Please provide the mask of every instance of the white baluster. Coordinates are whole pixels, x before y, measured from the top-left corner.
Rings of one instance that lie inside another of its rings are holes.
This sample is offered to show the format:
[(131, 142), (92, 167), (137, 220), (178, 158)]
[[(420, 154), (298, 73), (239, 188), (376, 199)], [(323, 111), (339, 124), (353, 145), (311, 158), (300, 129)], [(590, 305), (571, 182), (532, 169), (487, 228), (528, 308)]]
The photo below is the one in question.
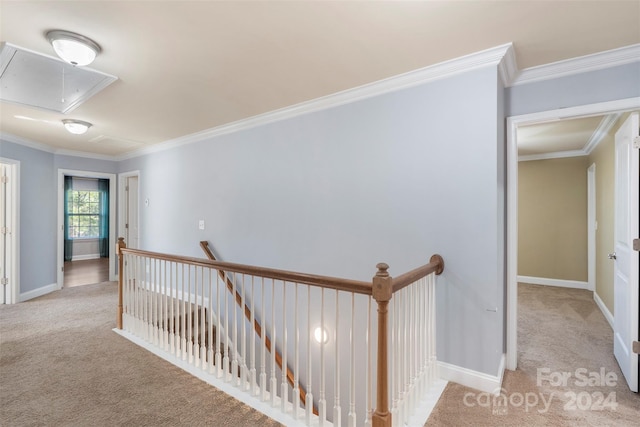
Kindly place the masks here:
[(261, 352), (260, 375), (260, 386), (261, 400), (266, 402), (267, 398), (267, 390), (266, 367), (266, 333), (267, 333), (265, 320), (266, 318), (265, 299), (266, 289), (264, 281), (264, 278), (261, 278), (261, 307), (262, 319), (263, 319), (261, 327)]
[(286, 413), (286, 408), (288, 401), (287, 365), (287, 355), (288, 351), (287, 344), (287, 319), (286, 312), (287, 314), (286, 293), (286, 282), (283, 281), (282, 294), (282, 311), (283, 335), (282, 358), (282, 362), (281, 395), (281, 412)]
[(307, 285), (307, 390), (305, 406), (306, 411), (306, 422), (307, 426), (311, 425), (313, 410), (312, 376), (312, 360), (311, 343), (314, 331), (312, 330), (311, 315), (311, 286)]
[(139, 336), (140, 331), (139, 327), (140, 309), (140, 296), (138, 291), (139, 287), (140, 279), (138, 275), (138, 266), (139, 260), (137, 256), (132, 256), (130, 260), (131, 263), (132, 275), (134, 282), (132, 283), (134, 304), (134, 322), (132, 327), (132, 331), (135, 335)]
[(141, 313), (141, 337), (146, 340), (148, 339), (148, 326), (147, 322), (148, 316), (148, 305), (149, 293), (147, 287), (148, 283), (147, 274), (147, 257), (141, 257), (140, 284), (140, 291), (142, 300)]
[(271, 346), (270, 350), (271, 356), (271, 363), (270, 386), (271, 405), (275, 407), (276, 403), (277, 390), (276, 367), (276, 337), (275, 314), (275, 283), (274, 279), (271, 279), (272, 284), (271, 297), (271, 306), (272, 310), (271, 317)]
[(138, 300), (139, 305), (138, 316), (139, 320), (138, 322), (137, 335), (141, 338), (146, 338), (146, 325), (145, 321), (146, 305), (145, 273), (145, 259), (142, 257), (138, 257), (137, 270), (136, 276), (138, 279), (137, 287), (138, 291)]
[(194, 302), (192, 306), (193, 318), (192, 316), (193, 330), (193, 363), (195, 367), (200, 367), (200, 352), (199, 337), (200, 339), (199, 330), (199, 317), (198, 298), (200, 294), (199, 284), (200, 282), (197, 267), (193, 267), (194, 285), (194, 292), (193, 294)]
[(232, 374), (232, 382), (235, 382), (236, 385), (239, 385), (238, 371), (239, 364), (238, 359), (238, 317), (235, 309), (236, 287), (236, 276), (234, 272), (231, 279), (232, 281), (232, 304), (231, 302), (233, 321), (233, 337), (232, 366), (231, 370)]
[(144, 290), (145, 292), (145, 314), (144, 318), (145, 330), (145, 338), (148, 342), (152, 342), (152, 324), (151, 320), (152, 306), (152, 302), (151, 277), (150, 278), (151, 270), (151, 262), (150, 258), (145, 258), (145, 272), (144, 274), (145, 278), (144, 282), (145, 286)]
[(435, 273), (432, 273), (429, 278), (429, 291), (430, 295), (429, 302), (429, 310), (430, 338), (430, 354), (431, 376), (432, 383), (437, 377), (436, 341), (436, 320), (435, 283)]
[(299, 375), (299, 329), (298, 290), (299, 284), (295, 282), (294, 305), (294, 355), (294, 373), (293, 396), (293, 417), (297, 420), (299, 416), (300, 402)]
[(411, 340), (410, 327), (411, 329), (410, 320), (410, 296), (406, 287), (402, 291), (404, 294), (404, 300), (403, 309), (405, 320), (405, 343), (403, 348), (404, 350), (404, 360), (405, 358), (403, 380), (404, 384), (403, 413), (402, 421), (406, 423), (409, 418), (410, 406), (410, 386), (411, 370), (410, 372), (411, 364)]
[(411, 355), (412, 359), (411, 364), (411, 400), (410, 404), (411, 408), (410, 413), (411, 415), (415, 414), (416, 408), (416, 395), (418, 384), (418, 342), (419, 344), (418, 337), (418, 312), (417, 308), (418, 300), (418, 296), (417, 291), (418, 287), (417, 283), (413, 283), (410, 288), (412, 296), (411, 301), (411, 331), (413, 338), (411, 341)]
[[(226, 292), (224, 297), (225, 305), (224, 303), (225, 311), (224, 317), (225, 321), (224, 329), (225, 335), (225, 344), (223, 362), (223, 373), (225, 381), (229, 381), (231, 377), (229, 373), (230, 364), (229, 353), (230, 348), (229, 345), (229, 304), (228, 299)], [(225, 281), (228, 280), (228, 276), (225, 273)]]
[(425, 287), (424, 278), (419, 280), (418, 293), (419, 309), (419, 328), (418, 332), (419, 336), (419, 396), (420, 400), (425, 396), (424, 365), (424, 331), (425, 323), (424, 318), (425, 314), (424, 303), (424, 293)]
[(407, 331), (406, 312), (407, 314), (404, 289), (397, 293), (400, 299), (399, 306), (400, 306), (399, 315), (400, 319), (398, 333), (401, 352), (399, 355), (398, 362), (400, 363), (398, 376), (400, 381), (398, 391), (398, 422), (403, 425), (405, 420), (404, 416), (406, 405), (406, 392), (405, 388), (407, 375), (406, 350), (407, 346)]
[(217, 320), (216, 325), (215, 358), (214, 364), (216, 368), (216, 373), (218, 378), (222, 377), (223, 372), (222, 367), (222, 356), (220, 351), (221, 345), (221, 335), (222, 331), (221, 322), (222, 317), (221, 306), (221, 295), (220, 276), (218, 271), (216, 271), (216, 316)]
[(334, 387), (334, 396), (333, 419), (333, 425), (336, 427), (341, 427), (341, 416), (340, 393), (340, 365), (339, 342), (339, 291), (336, 290), (335, 295), (335, 319), (334, 340), (335, 354)]
[(169, 308), (169, 341), (171, 349), (171, 354), (176, 355), (176, 345), (175, 341), (176, 337), (176, 312), (174, 308), (178, 299), (176, 297), (178, 293), (177, 291), (178, 281), (176, 272), (176, 279), (174, 282), (173, 268), (174, 264), (172, 261), (169, 265), (169, 276), (171, 279), (170, 287), (171, 295), (170, 302), (171, 300), (171, 305)]
[(372, 353), (371, 330), (372, 322), (371, 315), (372, 297), (368, 296), (367, 312), (366, 341), (367, 353), (366, 358), (367, 362), (367, 371), (365, 377), (365, 391), (366, 395), (365, 398), (366, 402), (365, 427), (371, 427), (372, 423), (373, 406), (372, 401), (373, 390), (372, 389)]
[(324, 313), (324, 286), (321, 290), (321, 337), (322, 337), (320, 345), (320, 384), (318, 408), (319, 415), (319, 426), (323, 427), (325, 423), (326, 417), (325, 383), (325, 361), (324, 355), (325, 341), (324, 336), (326, 329), (325, 330)]
[(160, 342), (159, 339), (160, 332), (159, 328), (160, 324), (159, 319), (160, 309), (159, 311), (160, 296), (160, 292), (158, 280), (158, 268), (159, 260), (155, 259), (153, 261), (153, 274), (154, 298), (154, 317), (153, 321), (154, 343), (158, 347)]
[[(201, 366), (203, 370), (207, 369), (206, 357), (207, 349), (206, 344), (207, 340), (206, 331), (206, 310), (205, 301), (206, 277), (204, 267), (201, 267), (202, 292), (200, 296), (200, 319), (201, 323), (200, 334), (200, 352)], [(209, 299), (211, 298), (211, 294), (209, 292)]]
[(169, 310), (168, 305), (171, 300), (168, 294), (170, 289), (168, 289), (171, 284), (170, 279), (167, 275), (168, 271), (168, 261), (163, 261), (164, 272), (162, 277), (163, 289), (164, 306), (163, 313), (163, 339), (165, 351), (170, 351), (169, 330), (169, 317), (168, 319), (170, 308)]
[(145, 340), (147, 339), (147, 325), (146, 321), (147, 309), (147, 299), (148, 297), (146, 287), (146, 258), (140, 256), (140, 268), (139, 273), (140, 281), (139, 286), (140, 300), (140, 337)]
[(190, 364), (193, 363), (194, 354), (193, 329), (193, 323), (194, 305), (192, 301), (192, 297), (195, 293), (192, 289), (193, 282), (192, 277), (192, 267), (188, 266), (188, 300), (187, 323), (188, 330), (187, 337), (188, 341), (187, 345), (188, 353), (188, 361)]
[[(255, 345), (256, 337), (251, 333), (250, 348), (250, 392), (252, 396), (257, 395), (258, 391), (256, 379), (255, 355)], [(255, 294), (255, 276), (251, 275), (251, 305), (250, 310), (251, 312), (249, 329), (250, 331), (254, 330), (255, 320), (255, 312), (254, 303), (256, 295)]]
[(151, 260), (151, 287), (152, 303), (151, 324), (152, 340), (153, 344), (157, 346), (158, 344), (158, 297), (159, 291), (157, 288), (157, 261), (159, 261), (155, 258)]
[(209, 373), (214, 374), (214, 362), (213, 339), (214, 322), (213, 319), (213, 304), (214, 299), (213, 288), (213, 271), (210, 267), (208, 270), (208, 280), (209, 286), (208, 297), (209, 295), (208, 304), (208, 310), (209, 314), (208, 319), (208, 350), (207, 354), (208, 366)]
[(181, 305), (181, 309), (179, 314), (180, 324), (180, 353), (179, 353), (182, 358), (182, 360), (186, 360), (187, 356), (187, 325), (186, 327), (187, 320), (186, 311), (187, 307), (186, 282), (186, 276), (184, 267), (184, 264), (180, 264), (181, 276), (181, 293), (180, 297)]
[(241, 304), (240, 315), (241, 323), (240, 321), (242, 336), (241, 348), (240, 361), (240, 376), (239, 381), (241, 385), (242, 390), (246, 390), (247, 369), (246, 356), (246, 332), (244, 311), (245, 305), (245, 284), (246, 276), (242, 273), (241, 290)]
[(348, 417), (348, 427), (356, 427), (355, 395), (356, 380), (355, 349), (355, 295), (352, 291), (351, 296), (351, 316), (350, 339), (350, 390), (350, 401)]

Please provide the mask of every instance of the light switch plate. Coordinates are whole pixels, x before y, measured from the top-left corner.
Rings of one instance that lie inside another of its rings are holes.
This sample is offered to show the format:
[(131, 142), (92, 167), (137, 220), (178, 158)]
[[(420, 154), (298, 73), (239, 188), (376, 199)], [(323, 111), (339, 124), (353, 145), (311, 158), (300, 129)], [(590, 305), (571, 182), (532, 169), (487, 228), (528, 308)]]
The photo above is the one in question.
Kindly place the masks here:
[(199, 228), (200, 230), (204, 230), (205, 228), (205, 221), (203, 220), (199, 220)]

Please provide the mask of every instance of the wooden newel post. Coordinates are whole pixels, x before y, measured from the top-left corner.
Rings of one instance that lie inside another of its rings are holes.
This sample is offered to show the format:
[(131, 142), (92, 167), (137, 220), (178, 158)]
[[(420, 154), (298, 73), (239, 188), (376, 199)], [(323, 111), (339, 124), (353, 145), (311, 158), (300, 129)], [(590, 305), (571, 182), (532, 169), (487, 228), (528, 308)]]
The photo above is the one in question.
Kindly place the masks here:
[(387, 271), (389, 266), (384, 263), (377, 264), (378, 271), (373, 279), (373, 283), (372, 294), (378, 305), (378, 327), (377, 368), (377, 376), (376, 409), (372, 416), (372, 427), (391, 427), (392, 419), (390, 411), (389, 413), (388, 378), (388, 344), (387, 340), (388, 334), (388, 304), (392, 296), (392, 280)]
[(119, 260), (118, 269), (118, 302), (117, 325), (118, 330), (123, 328), (123, 293), (124, 259), (124, 255), (121, 250), (127, 248), (123, 237), (119, 237), (117, 244), (117, 252)]

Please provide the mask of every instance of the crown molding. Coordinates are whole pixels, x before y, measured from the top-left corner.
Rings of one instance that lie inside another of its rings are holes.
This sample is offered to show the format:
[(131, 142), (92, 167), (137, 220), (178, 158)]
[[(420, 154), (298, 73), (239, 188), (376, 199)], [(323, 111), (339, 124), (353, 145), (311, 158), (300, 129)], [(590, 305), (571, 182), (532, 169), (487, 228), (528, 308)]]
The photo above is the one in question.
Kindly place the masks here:
[(519, 156), (517, 161), (527, 161), (542, 160), (571, 157), (588, 156), (608, 134), (611, 129), (616, 123), (622, 114), (621, 112), (614, 112), (603, 117), (598, 126), (594, 131), (583, 148), (579, 150), (571, 150), (559, 152), (553, 152)]
[(93, 153), (89, 152), (60, 149), (38, 142), (33, 141), (4, 132), (0, 132), (0, 139), (12, 143), (56, 155), (71, 156), (100, 160), (115, 161), (119, 159), (115, 156)]
[(55, 155), (65, 156), (69, 156), (85, 158), (100, 160), (113, 161), (118, 161), (118, 157), (116, 156), (80, 151), (61, 149), (55, 151)]
[(51, 146), (16, 136), (15, 135), (0, 131), (0, 139), (12, 143), (41, 151), (47, 152), (53, 154), (56, 152), (55, 148)]
[(518, 73), (518, 70), (515, 53), (513, 46), (510, 42), (508, 47), (503, 57), (498, 64), (498, 71), (503, 83), (504, 87), (508, 87), (513, 81), (516, 77)]
[(597, 146), (608, 134), (611, 129), (616, 123), (622, 114), (623, 113), (618, 112), (616, 113), (608, 114), (602, 119), (598, 126), (589, 139), (583, 148), (583, 150), (588, 156)]
[(576, 157), (584, 156), (589, 155), (583, 150), (569, 150), (571, 151), (554, 152), (538, 154), (518, 156), (518, 162), (530, 161), (543, 160), (563, 158)]
[(509, 86), (514, 86), (542, 81), (571, 75), (581, 73), (619, 66), (640, 61), (640, 44), (635, 44), (629, 46), (565, 60), (521, 70)]
[[(518, 71), (513, 43), (507, 43), (502, 45), (392, 77), (368, 84), (272, 111), (174, 139), (119, 155), (112, 156), (80, 151), (59, 150), (44, 144), (31, 141), (1, 132), (0, 137), (5, 140), (36, 149), (56, 154), (113, 161), (121, 161), (197, 142), (314, 112), (351, 103), (387, 93), (450, 77), (454, 75), (489, 66), (497, 66), (499, 76), (505, 88), (509, 87), (632, 63), (640, 61), (640, 44), (534, 67)], [(560, 153), (554, 158), (589, 154), (579, 150)], [(631, 103), (636, 109), (637, 99), (631, 98)], [(523, 161), (540, 159), (523, 156)]]
[(329, 95), (220, 126), (167, 141), (122, 155), (118, 159), (123, 160), (157, 152), (247, 129), (347, 104), (445, 78), (458, 74), (489, 66), (497, 66), (505, 62), (500, 69), (502, 79), (509, 78), (515, 71), (515, 57), (512, 42), (423, 68)]

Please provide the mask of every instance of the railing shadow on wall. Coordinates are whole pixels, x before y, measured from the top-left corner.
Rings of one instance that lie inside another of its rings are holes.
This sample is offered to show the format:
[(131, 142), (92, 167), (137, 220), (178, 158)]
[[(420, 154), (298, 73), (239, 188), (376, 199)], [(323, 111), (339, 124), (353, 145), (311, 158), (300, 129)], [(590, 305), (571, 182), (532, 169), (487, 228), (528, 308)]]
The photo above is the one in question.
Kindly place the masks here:
[(195, 368), (213, 384), (231, 385), (236, 397), (288, 425), (380, 426), (405, 425), (419, 409), (437, 376), (435, 338), (435, 281), (445, 268), (442, 256), (434, 255), (427, 264), (394, 278), (388, 274), (388, 264), (380, 263), (371, 282), (359, 281), (131, 249), (119, 238), (119, 284), (117, 329), (132, 340), (154, 347), (154, 352), (169, 360)]

